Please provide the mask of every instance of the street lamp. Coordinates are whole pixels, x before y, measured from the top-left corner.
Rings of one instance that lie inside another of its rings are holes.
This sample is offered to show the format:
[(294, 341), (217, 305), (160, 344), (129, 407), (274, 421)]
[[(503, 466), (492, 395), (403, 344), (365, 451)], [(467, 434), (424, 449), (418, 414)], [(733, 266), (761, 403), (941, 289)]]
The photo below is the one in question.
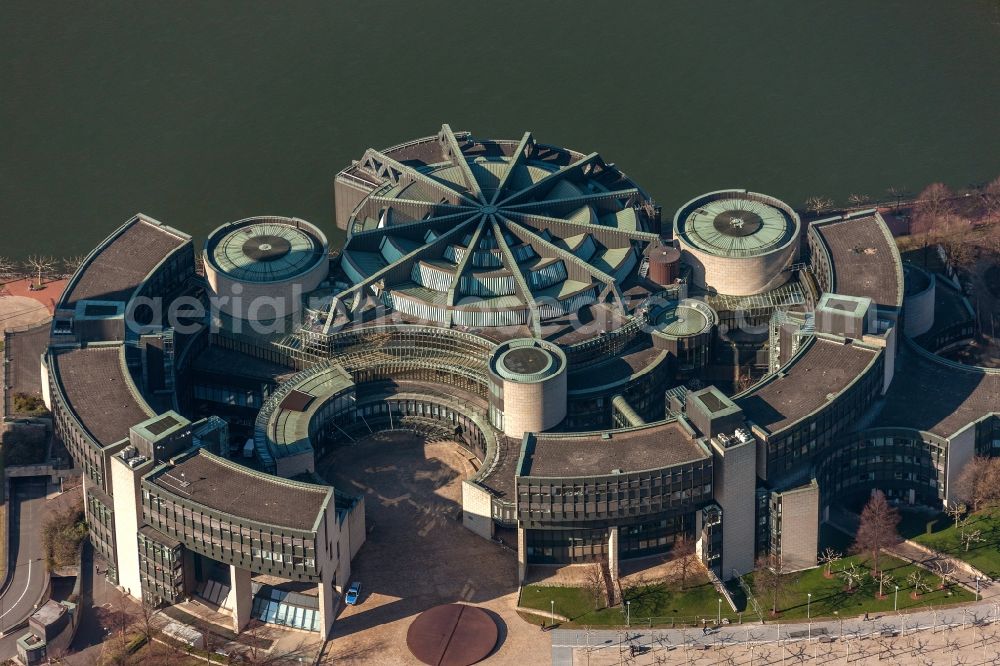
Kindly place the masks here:
[(978, 603), (979, 599), (980, 591), (980, 577), (977, 575), (975, 579), (976, 585), (976, 595), (975, 599)]
[(894, 611), (895, 613), (898, 609), (898, 594), (899, 586), (895, 584), (894, 605)]
[(555, 621), (554, 604), (554, 600), (550, 600), (550, 612), (552, 616), (551, 620), (552, 618), (553, 624)]
[(719, 626), (721, 626), (721, 606), (722, 600), (720, 596), (718, 599), (718, 603), (717, 624)]
[(808, 632), (808, 639), (811, 640), (811, 599), (812, 593), (807, 593), (807, 610)]
[(630, 604), (631, 604), (630, 600), (626, 600), (626, 623), (627, 627), (630, 627)]
[(835, 617), (839, 620), (840, 628), (840, 637), (844, 636), (843, 635), (843, 619), (839, 617), (839, 611), (835, 609), (834, 613)]

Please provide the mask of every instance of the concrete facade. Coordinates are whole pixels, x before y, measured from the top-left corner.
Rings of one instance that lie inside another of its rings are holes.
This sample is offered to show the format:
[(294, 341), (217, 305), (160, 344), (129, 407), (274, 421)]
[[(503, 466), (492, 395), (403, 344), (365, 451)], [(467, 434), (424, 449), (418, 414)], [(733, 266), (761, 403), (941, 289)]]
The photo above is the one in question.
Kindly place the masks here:
[(739, 576), (753, 570), (755, 561), (756, 513), (756, 479), (755, 468), (756, 442), (752, 439), (746, 442), (730, 439), (728, 444), (714, 437), (711, 442), (715, 456), (714, 473), (714, 497), (722, 509), (723, 523), (722, 560), (722, 579), (729, 579), (735, 571)]
[(780, 522), (780, 557), (781, 569), (784, 573), (814, 567), (817, 562), (819, 527), (819, 487), (814, 481), (802, 487), (780, 493), (780, 514), (777, 518)]
[(130, 466), (129, 461), (117, 455), (111, 457), (110, 465), (114, 510), (114, 523), (118, 564), (118, 585), (129, 595), (136, 598), (142, 598), (142, 592), (136, 536), (142, 523), (142, 512), (139, 488), (142, 474), (150, 470), (153, 465), (151, 460), (137, 466)]
[(492, 499), (488, 492), (481, 487), (463, 480), (462, 490), (463, 525), (483, 538), (492, 539), (494, 526), (492, 515)]
[(251, 584), (251, 571), (230, 565), (230, 576), (231, 588), (230, 597), (233, 616), (233, 630), (238, 633), (242, 631), (250, 621), (253, 598)]
[(943, 501), (945, 506), (949, 506), (961, 501), (959, 497), (958, 483), (965, 466), (976, 454), (976, 424), (970, 424), (948, 439), (948, 452), (946, 474), (946, 493)]

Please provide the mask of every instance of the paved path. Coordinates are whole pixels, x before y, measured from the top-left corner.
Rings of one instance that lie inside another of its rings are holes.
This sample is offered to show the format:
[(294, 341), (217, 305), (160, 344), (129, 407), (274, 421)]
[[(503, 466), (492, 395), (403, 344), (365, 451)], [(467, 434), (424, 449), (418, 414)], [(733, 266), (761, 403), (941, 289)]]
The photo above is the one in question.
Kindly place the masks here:
[(611, 629), (591, 630), (552, 630), (552, 665), (563, 666), (573, 664), (573, 648), (592, 648), (593, 654), (618, 653), (622, 642), (650, 651), (654, 648), (676, 647), (727, 646), (748, 644), (770, 644), (844, 637), (863, 638), (905, 633), (949, 626), (956, 627), (990, 624), (1000, 621), (1000, 601), (987, 601), (959, 607), (910, 613), (872, 615), (867, 622), (861, 617), (846, 618), (841, 621), (825, 619), (807, 623), (785, 623), (729, 625), (706, 633), (700, 628), (678, 629), (657, 629), (633, 628), (627, 632)]
[(33, 480), (11, 481), (9, 560), (8, 564), (12, 572), (9, 583), (0, 596), (0, 631), (5, 633), (25, 620), (32, 612), (45, 591), (48, 578), (43, 553), (40, 525), (45, 512), (46, 483)]

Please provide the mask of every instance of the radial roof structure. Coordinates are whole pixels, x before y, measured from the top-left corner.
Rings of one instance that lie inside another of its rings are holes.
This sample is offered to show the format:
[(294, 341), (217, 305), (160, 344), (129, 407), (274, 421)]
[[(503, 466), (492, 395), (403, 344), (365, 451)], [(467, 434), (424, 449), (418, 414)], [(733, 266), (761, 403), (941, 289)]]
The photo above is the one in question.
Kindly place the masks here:
[(646, 194), (616, 168), (594, 153), (586, 155), (537, 143), (529, 132), (519, 141), (477, 139), (444, 125), (438, 135), (383, 151), (369, 150), (353, 168), (352, 177), (369, 183), (370, 192), (355, 209), (348, 225), (349, 238), (340, 264), (350, 286), (341, 296), (357, 308), (370, 295), (402, 313), (446, 325), (487, 326), (526, 324), (537, 329), (541, 320), (563, 314), (583, 302), (622, 301), (620, 284), (637, 271), (644, 247), (659, 237), (652, 229), (652, 205)]
[(798, 220), (776, 200), (772, 203), (762, 195), (734, 191), (716, 193), (690, 203), (681, 210), (685, 213), (679, 216), (677, 232), (689, 245), (713, 255), (729, 257), (751, 257), (765, 254), (791, 241), (797, 233), (799, 225)]
[(214, 263), (218, 270), (237, 280), (245, 282), (278, 282), (299, 276), (313, 267), (327, 254), (327, 242), (322, 232), (311, 224), (293, 218), (268, 217), (264, 218), (250, 218), (222, 226), (211, 233), (206, 243), (206, 258)]
[(659, 311), (655, 315), (653, 323), (656, 331), (666, 336), (676, 338), (689, 337), (710, 331), (718, 318), (707, 304), (692, 299), (681, 301), (670, 301)]

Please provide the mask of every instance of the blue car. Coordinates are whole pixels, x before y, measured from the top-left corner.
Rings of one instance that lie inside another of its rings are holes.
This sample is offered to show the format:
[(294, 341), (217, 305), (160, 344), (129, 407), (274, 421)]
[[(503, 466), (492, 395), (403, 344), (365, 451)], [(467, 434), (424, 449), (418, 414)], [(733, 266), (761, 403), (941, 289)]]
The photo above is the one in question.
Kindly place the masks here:
[(349, 605), (356, 605), (359, 598), (361, 586), (361, 582), (353, 582), (349, 588), (345, 596), (345, 603)]

